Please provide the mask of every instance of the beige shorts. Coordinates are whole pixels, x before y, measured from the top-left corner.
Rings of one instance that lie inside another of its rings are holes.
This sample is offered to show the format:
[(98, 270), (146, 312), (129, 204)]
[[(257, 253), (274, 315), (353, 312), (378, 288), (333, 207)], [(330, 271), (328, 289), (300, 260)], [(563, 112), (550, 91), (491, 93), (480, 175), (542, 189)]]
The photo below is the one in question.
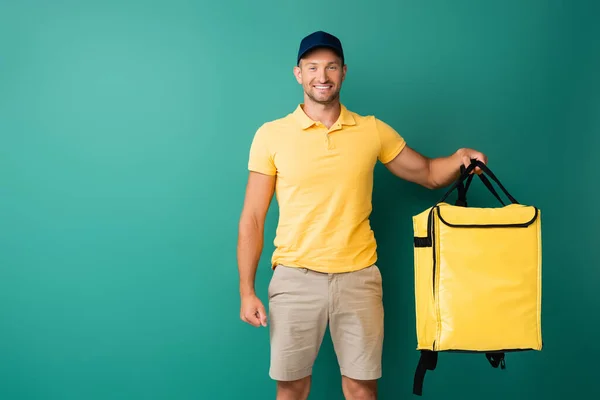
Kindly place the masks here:
[(382, 374), (381, 362), (384, 331), (384, 313), (382, 301), (382, 279), (378, 266), (374, 265), (354, 272), (335, 274), (320, 273), (302, 268), (294, 268), (283, 266), (276, 266), (268, 289), (269, 303), (269, 317), (271, 354), (269, 374), (272, 379), (280, 381), (296, 380), (310, 375), (328, 324), (335, 351), (342, 375), (359, 380), (371, 380), (380, 378)]

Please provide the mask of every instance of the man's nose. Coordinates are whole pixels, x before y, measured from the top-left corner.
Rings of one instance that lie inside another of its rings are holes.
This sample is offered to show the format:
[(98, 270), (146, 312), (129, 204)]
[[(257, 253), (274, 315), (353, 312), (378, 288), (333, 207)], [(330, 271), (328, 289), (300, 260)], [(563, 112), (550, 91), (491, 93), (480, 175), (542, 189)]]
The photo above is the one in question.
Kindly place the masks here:
[(324, 69), (320, 71), (319, 76), (318, 78), (320, 83), (324, 83), (327, 82), (328, 78), (327, 77), (326, 71)]

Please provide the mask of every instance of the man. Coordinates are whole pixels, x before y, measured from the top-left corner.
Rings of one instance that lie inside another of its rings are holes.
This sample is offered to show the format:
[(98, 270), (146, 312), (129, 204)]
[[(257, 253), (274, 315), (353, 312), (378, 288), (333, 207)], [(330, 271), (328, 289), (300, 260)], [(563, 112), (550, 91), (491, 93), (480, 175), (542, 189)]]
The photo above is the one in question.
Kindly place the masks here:
[(461, 164), (468, 166), (472, 158), (487, 162), (485, 154), (469, 149), (460, 149), (448, 157), (430, 159), (411, 149), (397, 132), (381, 120), (349, 111), (340, 101), (340, 91), (347, 72), (342, 45), (335, 36), (320, 31), (305, 37), (301, 42), (294, 74), (304, 91), (304, 102), (287, 116), (264, 124), (256, 131), (250, 151), (248, 183), (239, 225), (238, 256), (242, 320), (254, 326), (267, 326), (266, 309), (254, 291), (255, 274), (263, 246), (264, 222), (273, 194), (277, 193), (280, 215), (275, 241), (276, 249), (272, 257), (273, 275), (268, 288), (271, 349), (270, 376), (277, 381), (277, 399), (306, 399), (309, 394), (312, 370), (325, 330), (329, 326), (342, 377), (342, 388), (346, 399), (377, 399), (377, 381), (382, 374), (383, 317), (381, 274), (377, 265), (376, 242), (369, 224), (374, 166), (378, 160), (398, 177), (432, 189), (450, 185), (458, 176)]

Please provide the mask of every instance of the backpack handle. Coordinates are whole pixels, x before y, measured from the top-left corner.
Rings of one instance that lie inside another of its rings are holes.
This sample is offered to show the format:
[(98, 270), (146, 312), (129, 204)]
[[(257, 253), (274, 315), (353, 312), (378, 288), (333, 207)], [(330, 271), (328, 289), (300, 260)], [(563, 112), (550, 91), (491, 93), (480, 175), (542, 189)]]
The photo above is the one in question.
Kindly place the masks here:
[[(482, 174), (484, 173), (497, 183), (497, 184), (503, 192), (513, 204), (519, 204), (517, 200), (510, 194), (491, 170), (482, 162), (476, 159), (471, 159), (471, 164), (467, 167), (461, 166), (461, 173), (459, 177), (444, 195), (437, 203), (444, 202), (449, 195), (457, 188), (459, 193), (459, 198), (458, 202), (464, 203), (466, 206), (466, 192), (471, 182), (472, 176), (471, 172), (478, 166), (483, 172), (483, 173), (478, 175), (479, 177), (491, 193), (504, 205), (498, 194), (494, 189), (492, 185), (487, 178)], [(466, 188), (463, 183), (466, 179), (467, 181)]]
[[(471, 183), (472, 179), (475, 174), (470, 174), (466, 180), (466, 185), (459, 184), (457, 187), (458, 194), (458, 198), (455, 205), (467, 207), (467, 203), (466, 194)], [(500, 197), (496, 191), (493, 186), (484, 174), (477, 174), (481, 181), (504, 207), (505, 204)], [(461, 175), (465, 169), (464, 165), (461, 165)]]

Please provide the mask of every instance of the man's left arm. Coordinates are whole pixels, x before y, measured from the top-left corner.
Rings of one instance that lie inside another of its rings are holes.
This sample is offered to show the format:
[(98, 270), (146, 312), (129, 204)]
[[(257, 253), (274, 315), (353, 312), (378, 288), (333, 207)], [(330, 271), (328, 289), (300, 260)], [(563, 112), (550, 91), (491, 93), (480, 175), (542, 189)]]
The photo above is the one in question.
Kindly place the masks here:
[[(471, 164), (471, 159), (476, 159), (487, 165), (487, 157), (482, 152), (467, 148), (461, 148), (451, 155), (445, 157), (433, 158), (426, 157), (408, 146), (404, 146), (401, 152), (391, 161), (384, 165), (396, 176), (408, 181), (413, 182), (430, 189), (435, 189), (445, 187), (449, 185), (457, 179), (460, 173), (460, 165), (467, 167)], [(481, 173), (480, 168), (475, 168), (474, 173)]]

